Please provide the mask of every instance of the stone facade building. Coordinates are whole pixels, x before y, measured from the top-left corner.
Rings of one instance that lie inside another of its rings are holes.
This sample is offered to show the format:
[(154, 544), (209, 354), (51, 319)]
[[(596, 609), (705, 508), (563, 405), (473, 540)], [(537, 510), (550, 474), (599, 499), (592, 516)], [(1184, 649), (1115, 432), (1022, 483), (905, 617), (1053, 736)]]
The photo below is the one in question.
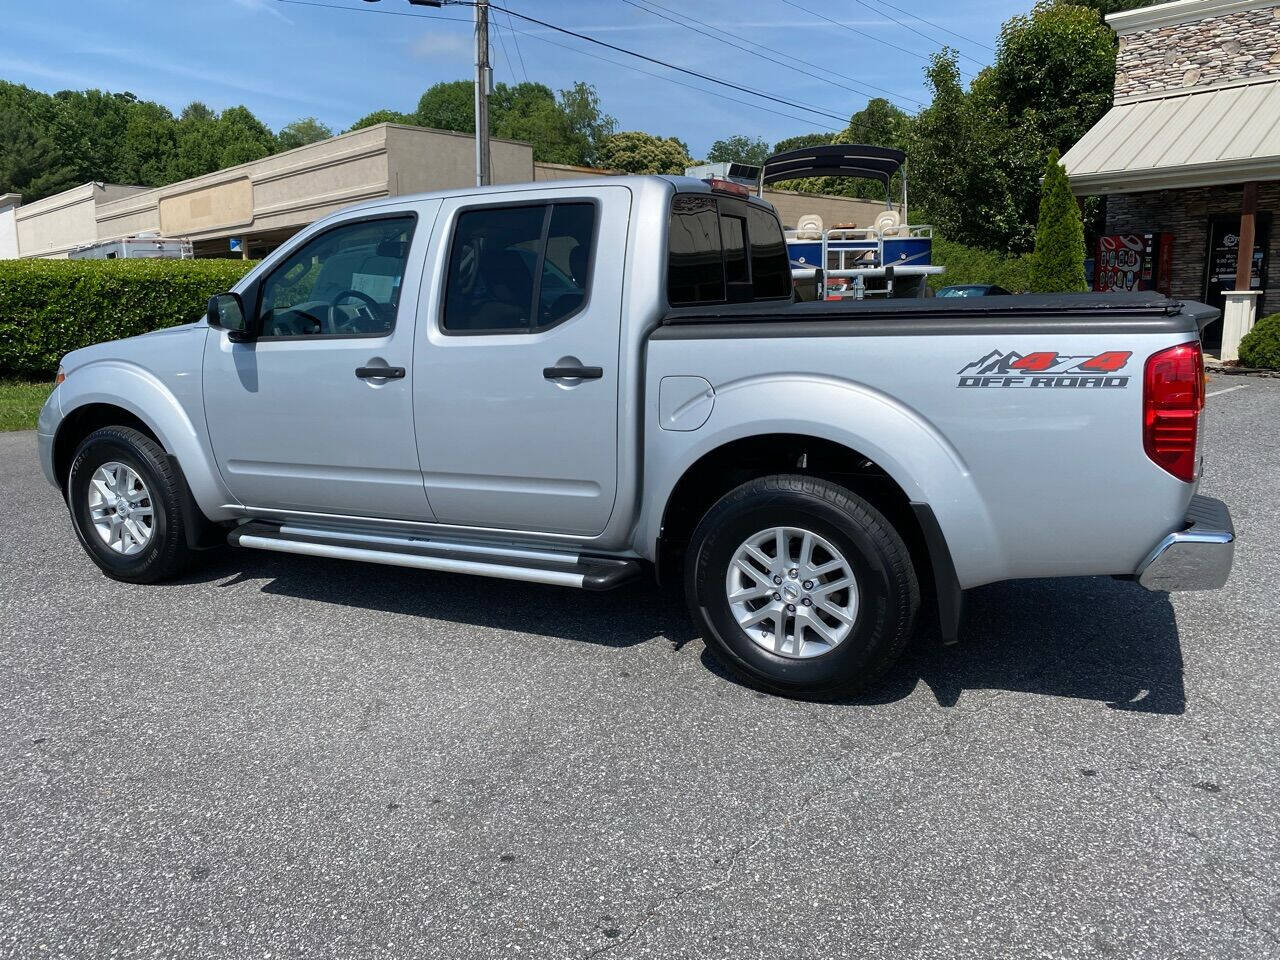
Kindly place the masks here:
[(1280, 0), (1179, 0), (1109, 16), (1106, 20), (1119, 36), (1114, 107), (1062, 158), (1077, 194), (1106, 196), (1105, 230), (1096, 253), (1095, 288), (1152, 288), (1179, 298), (1206, 301), (1227, 311), (1227, 328), (1215, 323), (1205, 334), (1209, 344), (1222, 340), (1224, 356), (1230, 357), (1246, 319), (1242, 308), (1280, 309), (1280, 295), (1266, 303), (1270, 275), (1280, 276), (1280, 223), (1271, 223), (1280, 210)]

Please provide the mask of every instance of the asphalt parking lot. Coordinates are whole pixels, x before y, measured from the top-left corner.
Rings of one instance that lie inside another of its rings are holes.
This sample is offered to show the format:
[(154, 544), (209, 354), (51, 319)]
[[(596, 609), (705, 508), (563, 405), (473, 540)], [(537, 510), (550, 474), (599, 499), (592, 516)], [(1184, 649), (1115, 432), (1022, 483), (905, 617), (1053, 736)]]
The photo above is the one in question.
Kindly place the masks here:
[(105, 580), (76, 546), (59, 497), (39, 476), (32, 434), (0, 434), (0, 956), (26, 957), (973, 957), (1280, 957), (1280, 507), (1280, 381), (1218, 377), (1210, 383), (1207, 492), (1230, 503), (1240, 537), (1234, 575), (1223, 592), (1164, 596), (1109, 579), (1004, 583), (973, 592), (964, 644), (944, 649), (927, 631), (877, 694), (857, 702), (801, 703), (759, 694), (726, 678), (695, 636), (678, 603), (646, 585), (603, 595), (247, 551), (224, 553), (182, 583), (142, 588)]

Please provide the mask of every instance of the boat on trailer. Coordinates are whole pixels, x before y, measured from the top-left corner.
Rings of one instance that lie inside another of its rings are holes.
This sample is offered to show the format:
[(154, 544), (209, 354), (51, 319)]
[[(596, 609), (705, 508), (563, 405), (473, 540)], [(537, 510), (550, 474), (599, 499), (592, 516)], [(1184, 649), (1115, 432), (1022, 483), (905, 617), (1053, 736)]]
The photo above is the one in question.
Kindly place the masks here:
[[(770, 156), (759, 169), (756, 186), (758, 196), (770, 184), (810, 177), (843, 177), (876, 181), (884, 185), (885, 208), (871, 224), (837, 224), (826, 227), (817, 213), (799, 216), (795, 228), (785, 230), (794, 281), (814, 281), (826, 300), (859, 299), (871, 296), (897, 298), (929, 295), (928, 276), (943, 274), (945, 267), (931, 264), (933, 227), (908, 222), (906, 154), (896, 149), (862, 144), (838, 144), (807, 147)], [(900, 204), (893, 203), (892, 183), (896, 174), (900, 183)]]

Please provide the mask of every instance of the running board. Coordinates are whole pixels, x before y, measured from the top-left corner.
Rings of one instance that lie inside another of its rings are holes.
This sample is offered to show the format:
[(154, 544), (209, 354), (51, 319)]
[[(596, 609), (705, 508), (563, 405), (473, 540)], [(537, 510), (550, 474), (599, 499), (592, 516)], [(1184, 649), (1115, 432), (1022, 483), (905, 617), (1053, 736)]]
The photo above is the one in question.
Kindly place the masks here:
[(610, 589), (640, 575), (641, 563), (633, 559), (585, 556), (574, 553), (482, 543), (463, 543), (419, 537), (329, 529), (253, 521), (235, 528), (228, 536), (228, 543), (237, 546), (303, 555), (368, 562), (426, 570), (484, 576), (600, 591)]

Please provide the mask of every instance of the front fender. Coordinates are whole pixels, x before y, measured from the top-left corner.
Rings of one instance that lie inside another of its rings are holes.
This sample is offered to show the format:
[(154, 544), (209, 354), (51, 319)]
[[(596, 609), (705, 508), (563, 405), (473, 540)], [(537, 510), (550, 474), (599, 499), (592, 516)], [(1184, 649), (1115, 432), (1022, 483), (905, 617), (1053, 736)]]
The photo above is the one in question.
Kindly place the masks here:
[[(231, 519), (236, 515), (224, 505), (236, 502), (223, 485), (213, 462), (203, 423), (203, 410), (197, 371), (194, 383), (179, 384), (186, 403), (167, 385), (152, 373), (134, 363), (116, 358), (91, 362), (76, 369), (59, 388), (63, 427), (76, 410), (94, 403), (120, 407), (135, 416), (151, 430), (168, 453), (178, 461), (194, 499), (206, 517), (215, 521)], [(200, 418), (199, 423), (193, 422), (193, 415)]]
[(864, 384), (829, 376), (797, 373), (778, 373), (746, 377), (716, 385), (712, 413), (703, 427), (690, 433), (658, 429), (647, 431), (645, 466), (645, 504), (637, 528), (635, 550), (645, 556), (654, 557), (665, 508), (679, 479), (703, 456), (733, 441), (769, 434), (786, 434), (810, 436), (837, 443), (872, 460), (900, 486), (910, 500), (930, 505), (952, 554), (960, 586), (967, 587), (1004, 578), (1006, 564), (986, 505), (962, 456), (924, 416), (893, 397)]

